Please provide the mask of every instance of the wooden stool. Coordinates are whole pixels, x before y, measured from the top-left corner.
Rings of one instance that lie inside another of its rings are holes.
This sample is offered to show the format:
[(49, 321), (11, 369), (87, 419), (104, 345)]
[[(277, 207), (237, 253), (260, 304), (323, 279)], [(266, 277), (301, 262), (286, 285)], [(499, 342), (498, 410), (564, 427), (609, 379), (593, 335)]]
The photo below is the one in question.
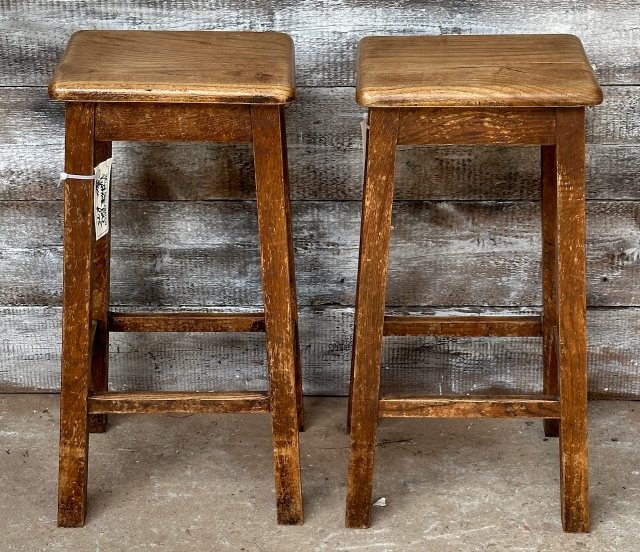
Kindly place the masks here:
[[(66, 172), (72, 175), (92, 175), (96, 164), (110, 157), (112, 140), (231, 142), (253, 144), (264, 305), (264, 311), (250, 314), (200, 313), (147, 314), (110, 312), (109, 304), (110, 235), (95, 240), (93, 213), (93, 182), (67, 177), (64, 190), (64, 283), (58, 525), (82, 526), (86, 508), (88, 432), (105, 432), (108, 414), (172, 412), (270, 412), (272, 416), (278, 523), (299, 524), (303, 520), (299, 457), (298, 430), (303, 424), (302, 389), (298, 339), (298, 329), (283, 106), (294, 98), (294, 53), (291, 38), (281, 33), (209, 32), (82, 31), (72, 37), (50, 85), (50, 98), (66, 101)], [(108, 391), (108, 333), (117, 332), (266, 332), (270, 392), (137, 392), (117, 393)]]
[[(603, 97), (579, 39), (568, 35), (460, 36), (367, 37), (360, 42), (358, 56), (357, 101), (370, 109), (364, 188), (349, 411), (351, 433), (346, 518), (347, 527), (369, 526), (377, 418), (382, 417), (544, 417), (546, 435), (560, 435), (562, 523), (567, 532), (589, 531), (587, 435), (584, 131), (584, 106), (599, 104)], [(521, 317), (451, 317), (385, 316), (385, 293), (392, 208), (396, 145), (432, 145), (493, 144), (542, 146), (542, 216), (543, 316)], [(542, 336), (544, 353), (544, 394), (535, 396), (454, 397), (432, 396), (379, 396), (382, 339), (389, 335), (478, 336)]]

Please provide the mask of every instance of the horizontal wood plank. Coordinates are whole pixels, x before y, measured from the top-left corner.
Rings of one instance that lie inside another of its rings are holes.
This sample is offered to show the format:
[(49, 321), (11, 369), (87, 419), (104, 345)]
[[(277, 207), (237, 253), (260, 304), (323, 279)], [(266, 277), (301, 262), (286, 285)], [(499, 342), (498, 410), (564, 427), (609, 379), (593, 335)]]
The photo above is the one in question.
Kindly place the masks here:
[(495, 0), (489, 5), (478, 0), (456, 3), (438, 1), (427, 4), (417, 0), (381, 4), (373, 0), (360, 1), (350, 0), (329, 3), (291, 0), (264, 2), (181, 0), (161, 4), (156, 0), (146, 0), (134, 3), (123, 0), (114, 0), (106, 4), (93, 1), (84, 3), (32, 0), (28, 2), (11, 2), (3, 8), (4, 26), (7, 30), (0, 53), (0, 66), (12, 68), (2, 74), (1, 85), (44, 85), (52, 73), (70, 35), (79, 28), (173, 29), (196, 30), (210, 28), (236, 30), (255, 30), (258, 21), (260, 30), (289, 31), (295, 39), (297, 82), (306, 86), (353, 85), (355, 70), (355, 48), (358, 40), (365, 35), (426, 34), (461, 34), (538, 33), (544, 21), (544, 32), (576, 34), (581, 37), (600, 80), (605, 83), (639, 83), (640, 77), (635, 48), (640, 40), (640, 32), (636, 24), (638, 5), (636, 1), (624, 2), (606, 0), (564, 4), (546, 0), (516, 7), (508, 0)]
[(400, 145), (485, 145), (489, 144), (532, 145), (555, 144), (555, 109), (540, 108), (534, 109), (449, 108), (408, 108), (400, 110), (400, 128), (398, 141)]
[(386, 315), (384, 321), (383, 332), (384, 336), (418, 336), (422, 335), (460, 337), (537, 337), (542, 336), (542, 322), (540, 316), (486, 317), (450, 317)]
[[(382, 391), (383, 395), (404, 394), (452, 395), (457, 394), (533, 394), (542, 392), (542, 345), (540, 338), (462, 338), (397, 336), (385, 338), (382, 365)], [(114, 391), (145, 390), (166, 390), (185, 391), (201, 389), (261, 391), (267, 388), (264, 336), (260, 334), (201, 334), (115, 333), (110, 338), (110, 389)], [(54, 391), (59, 388), (60, 366), (60, 307), (1, 307), (0, 312), (0, 388), (4, 391)], [(640, 351), (637, 335), (640, 324), (640, 308), (597, 308), (588, 310), (589, 380), (590, 395), (597, 398), (609, 397), (640, 398), (640, 382), (637, 376)], [(300, 312), (301, 349), (305, 392), (309, 394), (342, 395), (347, 393), (353, 326), (353, 309), (336, 307), (301, 307)], [(533, 315), (538, 313), (529, 309), (423, 309), (404, 311), (412, 315)]]
[[(387, 302), (391, 306), (442, 306), (484, 304), (503, 306), (540, 304), (540, 219), (538, 202), (399, 202), (394, 209)], [(118, 202), (112, 210), (113, 245), (112, 292), (113, 304), (134, 307), (139, 305), (228, 306), (259, 305), (262, 299), (254, 202)], [(358, 251), (360, 206), (357, 202), (293, 202), (293, 223), (300, 305), (353, 304)], [(0, 202), (0, 254), (4, 260), (0, 280), (3, 291), (0, 304), (59, 304), (60, 298), (62, 205), (43, 202)], [(590, 202), (587, 209), (588, 301), (590, 306), (627, 306), (640, 304), (640, 239), (637, 222), (640, 218), (639, 202)]]
[[(331, 146), (341, 151), (351, 149), (363, 150), (360, 125), (366, 111), (355, 103), (355, 91), (351, 88), (297, 88), (296, 99), (286, 110), (288, 143), (292, 146), (321, 147)], [(5, 88), (0, 103), (3, 120), (3, 129), (0, 133), (0, 145), (13, 144), (44, 145), (63, 142), (63, 107), (61, 103), (48, 100), (46, 88)], [(587, 110), (586, 129), (588, 143), (623, 144), (640, 144), (640, 113), (634, 108), (640, 100), (640, 86), (609, 86), (604, 88), (605, 99), (603, 105)]]
[(379, 402), (379, 417), (489, 417), (494, 418), (517, 417), (548, 418), (558, 418), (560, 414), (559, 401), (557, 397), (507, 396), (475, 396), (457, 397), (431, 396), (417, 397), (384, 397)]
[(133, 313), (109, 312), (109, 331), (116, 332), (265, 332), (265, 326), (264, 313), (190, 313), (186, 312), (166, 313), (147, 313), (141, 312)]
[(248, 106), (231, 106), (203, 105), (124, 103), (97, 103), (95, 113), (95, 140), (106, 141), (148, 141), (155, 142), (178, 141), (191, 141), (248, 143), (252, 142), (250, 110)]
[(94, 395), (89, 398), (89, 412), (93, 414), (169, 413), (225, 413), (248, 412), (267, 412), (269, 408), (269, 397), (267, 393), (243, 392), (123, 392), (109, 392)]
[[(170, 144), (160, 143), (120, 143), (113, 144), (113, 200), (192, 201), (255, 199), (252, 152), (249, 145)], [(398, 150), (394, 198), (399, 201), (416, 200), (493, 200), (502, 201), (539, 200), (540, 156), (536, 147), (403, 147)], [(291, 191), (293, 200), (360, 201), (362, 188), (362, 152), (355, 150), (343, 151), (324, 146), (298, 147), (289, 148)], [(0, 201), (49, 201), (62, 199), (62, 188), (55, 187), (63, 158), (63, 144), (0, 146)], [(591, 200), (640, 200), (640, 145), (621, 146), (591, 144), (587, 152), (587, 198)]]
[[(640, 396), (637, 372), (639, 319), (635, 305), (640, 303), (637, 212), (640, 171), (639, 67), (636, 52), (640, 31), (636, 24), (637, 2), (602, 1), (568, 5), (546, 0), (520, 8), (504, 0), (487, 5), (476, 0), (458, 4), (409, 0), (401, 5), (349, 1), (328, 4), (287, 0), (276, 3), (178, 1), (160, 6), (156, 0), (75, 3), (34, 0), (5, 4), (0, 23), (0, 64), (7, 68), (0, 77), (0, 201), (23, 202), (25, 207), (0, 206), (5, 228), (0, 229), (0, 284), (3, 288), (0, 346), (0, 389), (56, 389), (59, 375), (60, 221), (62, 191), (53, 185), (62, 166), (63, 105), (47, 101), (46, 85), (72, 32), (80, 28), (176, 29), (204, 29), (213, 20), (217, 29), (251, 29), (258, 20), (262, 29), (291, 32), (296, 48), (298, 100), (286, 111), (293, 198), (307, 202), (294, 204), (294, 229), (302, 303), (303, 359), (307, 392), (344, 393), (350, 348), (350, 310), (335, 305), (350, 305), (355, 287), (359, 205), (336, 202), (360, 199), (362, 183), (362, 147), (359, 123), (365, 111), (354, 105), (355, 47), (361, 36), (376, 34), (536, 33), (543, 19), (546, 32), (574, 33), (581, 38), (602, 85), (606, 103), (587, 114), (587, 198), (596, 199), (588, 208), (589, 304), (620, 306), (590, 311), (590, 394)], [(468, 302), (539, 303), (537, 216), (539, 157), (534, 148), (402, 147), (398, 153), (396, 198), (400, 200), (463, 200), (459, 203), (397, 205), (389, 299), (400, 307)], [(252, 206), (239, 201), (233, 207), (184, 208), (172, 203), (176, 216), (167, 216), (168, 206), (153, 207), (150, 202), (254, 199), (253, 167), (250, 148), (244, 145), (130, 144), (114, 145), (114, 199), (142, 201), (138, 209), (115, 204), (118, 220), (114, 291), (116, 305), (135, 309), (147, 304), (192, 310), (201, 305), (259, 305), (261, 299)], [(383, 379), (389, 391), (413, 390), (426, 393), (539, 391), (538, 339), (391, 336), (385, 340)], [(119, 389), (266, 388), (261, 335), (166, 335), (150, 334), (113, 334), (113, 382)], [(507, 201), (506, 205), (462, 205), (476, 200)], [(441, 285), (453, 273), (453, 288)], [(495, 218), (511, 235), (490, 223)], [(422, 220), (412, 232), (410, 222)]]

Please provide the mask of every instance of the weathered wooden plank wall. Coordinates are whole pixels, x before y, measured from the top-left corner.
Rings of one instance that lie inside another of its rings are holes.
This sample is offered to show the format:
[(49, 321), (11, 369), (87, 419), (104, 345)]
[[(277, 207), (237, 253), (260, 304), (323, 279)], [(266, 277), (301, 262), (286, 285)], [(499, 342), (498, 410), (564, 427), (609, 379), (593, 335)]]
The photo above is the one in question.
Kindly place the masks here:
[[(54, 185), (63, 160), (63, 108), (47, 101), (46, 84), (72, 31), (83, 28), (282, 30), (291, 34), (296, 44), (298, 99), (287, 111), (305, 384), (307, 393), (343, 394), (347, 389), (358, 234), (362, 160), (359, 122), (364, 112), (354, 103), (354, 65), (356, 41), (366, 34), (562, 32), (580, 35), (604, 87), (605, 103), (588, 114), (588, 273), (590, 390), (594, 396), (640, 396), (640, 1), (605, 0), (516, 2), (497, 0), (460, 2), (452, 0), (215, 1), (195, 0), (84, 1), (0, 0), (0, 390), (51, 390), (59, 385), (62, 194)], [(540, 300), (538, 152), (532, 148), (436, 148), (403, 150), (399, 153), (388, 303), (396, 310), (445, 312), (455, 306), (481, 305), (479, 311), (537, 310)], [(261, 304), (251, 152), (244, 146), (117, 144), (114, 149), (114, 234), (113, 303), (119, 308), (247, 308)], [(259, 335), (117, 335), (112, 342), (112, 387), (120, 389), (265, 388), (264, 349)], [(458, 340), (419, 338), (390, 338), (385, 347), (383, 378), (387, 387), (436, 392), (533, 391), (541, 388), (540, 343), (535, 339)]]

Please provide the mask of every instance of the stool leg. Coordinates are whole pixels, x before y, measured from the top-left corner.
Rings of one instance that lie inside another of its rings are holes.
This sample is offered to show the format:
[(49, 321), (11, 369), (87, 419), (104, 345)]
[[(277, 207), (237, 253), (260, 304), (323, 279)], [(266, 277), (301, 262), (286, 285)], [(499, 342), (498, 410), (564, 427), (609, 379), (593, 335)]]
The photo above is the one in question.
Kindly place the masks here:
[(589, 532), (588, 466), (587, 445), (587, 379), (586, 312), (585, 238), (584, 108), (558, 108), (557, 113), (557, 138), (556, 153), (557, 175), (557, 269), (558, 359), (560, 379), (560, 453), (562, 520), (564, 530), (570, 532)]
[(378, 409), (386, 284), (392, 208), (396, 150), (398, 136), (399, 116), (396, 110), (371, 109), (369, 115), (369, 136), (362, 209), (361, 232), (352, 365), (350, 454), (347, 485), (346, 526), (353, 528), (366, 528), (370, 522), (370, 516)]
[[(556, 254), (555, 239), (556, 217), (556, 151), (555, 144), (541, 147), (541, 167), (542, 171), (541, 194), (542, 259), (543, 301), (543, 391), (545, 395), (559, 396), (558, 376), (556, 335), (554, 329), (557, 325), (556, 290)], [(543, 422), (545, 435), (549, 437), (559, 437), (559, 419), (545, 419)]]
[[(94, 337), (91, 367), (91, 379), (90, 388), (91, 392), (103, 392), (108, 390), (109, 343), (108, 318), (110, 289), (110, 256), (111, 234), (110, 232), (94, 243), (92, 294), (92, 320), (97, 322), (96, 332)], [(108, 423), (108, 414), (90, 414), (89, 419), (89, 431), (93, 433), (101, 433), (106, 431)], [(112, 148), (110, 142), (98, 142), (94, 143), (94, 166), (111, 157)], [(109, 216), (112, 211), (109, 207)]]
[[(91, 274), (93, 235), (93, 181), (67, 179), (65, 183), (64, 218), (64, 236), (61, 394), (60, 399), (60, 442), (58, 502), (58, 526), (75, 527), (84, 525), (86, 507), (88, 444), (88, 400), (90, 363), (91, 293)], [(93, 142), (94, 104), (68, 103), (66, 107), (66, 172), (76, 174), (92, 174), (94, 161)]]
[[(353, 406), (353, 391), (355, 363), (355, 338), (352, 344), (352, 352), (348, 396), (348, 406), (346, 430), (347, 434), (350, 434), (351, 430), (351, 422)], [(365, 151), (365, 159), (368, 160), (369, 152), (369, 120), (367, 120), (366, 131), (366, 135), (364, 147)], [(358, 313), (358, 299), (360, 290), (361, 280), (358, 275), (356, 289), (355, 309), (354, 312)], [(362, 256), (360, 253), (358, 260), (357, 274), (360, 275), (361, 267), (361, 262)], [(363, 241), (363, 235), (364, 225), (361, 224), (359, 242), (361, 245)], [(364, 185), (366, 188), (367, 176), (367, 163), (365, 163), (364, 170)], [(356, 333), (356, 322), (354, 316), (354, 337)]]
[(274, 460), (278, 520), (279, 524), (301, 524), (303, 520), (299, 449), (296, 373), (296, 344), (292, 282), (293, 271), (289, 238), (286, 186), (284, 131), (281, 106), (252, 106), (253, 143), (256, 178), (256, 189), (266, 331), (266, 338), (273, 428)]
[(295, 372), (296, 392), (298, 427), (298, 431), (304, 431), (304, 423), (303, 388), (302, 373), (299, 340), (299, 329), (295, 271), (295, 261), (292, 232), (290, 192), (290, 187), (288, 167), (286, 127), (284, 117), (284, 110), (280, 110), (280, 121), (282, 152), (282, 164), (284, 171), (284, 181), (286, 214), (289, 267), (289, 284), (291, 299), (291, 310), (295, 344), (294, 348), (295, 356)]

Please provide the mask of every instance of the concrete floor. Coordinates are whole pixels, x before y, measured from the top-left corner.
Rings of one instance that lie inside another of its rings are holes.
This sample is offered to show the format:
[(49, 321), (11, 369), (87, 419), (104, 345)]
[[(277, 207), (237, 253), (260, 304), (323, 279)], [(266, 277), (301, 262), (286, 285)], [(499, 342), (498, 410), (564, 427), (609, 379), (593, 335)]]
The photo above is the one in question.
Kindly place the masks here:
[(430, 419), (384, 420), (379, 428), (374, 498), (386, 497), (387, 507), (374, 507), (371, 529), (347, 531), (343, 524), (348, 439), (344, 432), (346, 400), (331, 398), (306, 398), (307, 430), (301, 437), (306, 524), (297, 528), (276, 526), (270, 447), (270, 417), (263, 415), (178, 415), (113, 417), (109, 433), (91, 437), (89, 505), (86, 527), (79, 529), (58, 529), (55, 524), (58, 418), (57, 395), (0, 395), (0, 551), (15, 551), (211, 550), (220, 551), (401, 551), (405, 550), (636, 551), (640, 548), (640, 404), (631, 402), (597, 402), (590, 405), (591, 499), (593, 533), (586, 535), (565, 535), (560, 529), (557, 439), (544, 440), (539, 420), (438, 420)]

